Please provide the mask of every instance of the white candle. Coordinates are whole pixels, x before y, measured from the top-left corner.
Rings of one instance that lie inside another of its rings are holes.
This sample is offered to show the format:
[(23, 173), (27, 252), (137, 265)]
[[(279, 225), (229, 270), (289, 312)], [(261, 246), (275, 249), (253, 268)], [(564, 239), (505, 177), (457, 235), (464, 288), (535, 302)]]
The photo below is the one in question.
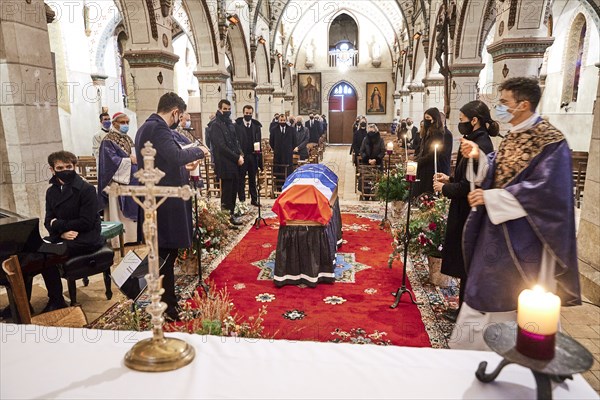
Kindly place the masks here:
[(405, 154), (405, 161), (408, 162), (408, 155), (407, 138), (407, 134), (403, 135), (404, 140)]
[[(469, 181), (470, 185), (470, 191), (474, 191), (475, 187), (475, 182), (474, 184), (475, 177), (475, 173), (473, 165), (473, 159), (469, 157), (468, 162), (468, 168), (469, 172), (467, 172), (467, 177), (470, 177)], [(472, 207), (472, 211), (476, 211), (477, 209), (476, 207)]]
[(199, 177), (200, 175), (200, 166), (198, 162), (198, 164), (194, 170), (190, 171), (190, 175), (193, 177)]
[(527, 289), (522, 291), (518, 298), (518, 305), (517, 322), (519, 327), (526, 331), (540, 335), (552, 335), (557, 332), (560, 315), (560, 309), (561, 303), (560, 298), (552, 293), (545, 291), (541, 286), (536, 286), (531, 290)]
[(416, 176), (417, 174), (417, 167), (418, 165), (416, 161), (409, 161), (407, 162), (406, 175), (409, 176)]
[(260, 151), (260, 142), (254, 142), (254, 151), (256, 152)]
[(387, 151), (393, 151), (393, 144), (392, 142), (388, 142), (387, 145)]
[(434, 176), (436, 175), (438, 171), (437, 168), (437, 152), (438, 144), (435, 144), (434, 147)]

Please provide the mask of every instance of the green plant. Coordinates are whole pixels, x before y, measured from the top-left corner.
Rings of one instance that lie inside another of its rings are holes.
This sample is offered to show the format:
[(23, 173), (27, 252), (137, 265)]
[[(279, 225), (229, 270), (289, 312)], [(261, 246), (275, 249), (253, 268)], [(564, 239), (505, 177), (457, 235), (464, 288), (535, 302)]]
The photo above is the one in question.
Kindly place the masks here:
[(397, 164), (395, 169), (390, 172), (389, 179), (387, 174), (383, 174), (376, 186), (375, 193), (378, 200), (385, 201), (386, 199), (390, 201), (404, 201), (407, 199), (409, 186), (405, 179), (405, 169), (403, 164)]
[[(414, 255), (423, 255), (441, 258), (447, 223), (447, 218), (450, 200), (444, 197), (436, 198), (429, 194), (423, 194), (416, 201), (415, 209), (411, 210), (411, 218), (409, 226), (410, 238), (408, 246), (408, 251)], [(402, 221), (395, 227), (394, 240), (392, 245), (394, 249), (390, 257), (389, 262), (390, 266), (394, 259), (400, 259), (404, 251), (404, 240), (406, 229), (406, 222)]]

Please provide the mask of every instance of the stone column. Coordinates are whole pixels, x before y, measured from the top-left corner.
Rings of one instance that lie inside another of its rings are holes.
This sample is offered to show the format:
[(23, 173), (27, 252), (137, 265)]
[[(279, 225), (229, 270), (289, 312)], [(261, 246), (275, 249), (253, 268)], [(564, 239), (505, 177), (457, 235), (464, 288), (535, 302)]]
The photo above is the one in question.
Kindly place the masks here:
[[(450, 114), (447, 118), (447, 126), (456, 127), (459, 121), (458, 114), (461, 107), (468, 102), (478, 99), (478, 87), (479, 75), (485, 64), (476, 64), (451, 64), (449, 68), (451, 76), (450, 89)], [(455, 138), (459, 136), (458, 132), (453, 132)], [(452, 132), (457, 129), (451, 129)]]
[(255, 91), (256, 83), (252, 81), (234, 81), (232, 84), (235, 94), (236, 110), (237, 114), (236, 116), (232, 116), (235, 121), (235, 118), (243, 115), (243, 108), (245, 105), (249, 105), (255, 108)]
[(273, 118), (273, 114), (276, 112), (280, 112), (279, 108), (276, 109), (272, 107), (273, 103), (273, 98), (274, 88), (268, 87), (262, 86), (264, 87), (258, 87), (255, 89), (258, 102), (257, 108), (258, 116), (259, 120), (263, 126), (262, 134), (263, 138), (268, 138), (269, 134), (268, 129), (269, 129), (269, 125)]
[(547, 35), (547, 29), (544, 25), (545, 11), (546, 4), (537, 0), (520, 0), (517, 5), (511, 1), (501, 2), (496, 23), (496, 33), (493, 43), (488, 46), (487, 50), (492, 56), (494, 64), (494, 77), (493, 81), (497, 84), (508, 78), (522, 76), (539, 76), (545, 51), (555, 40)]
[(200, 92), (200, 110), (203, 128), (204, 129), (210, 120), (210, 115), (215, 113), (218, 109), (218, 104), (220, 100), (226, 98), (226, 81), (229, 76), (226, 72), (218, 70), (213, 72), (203, 71), (198, 71), (194, 72), (194, 76), (198, 79)]
[(410, 93), (409, 97), (408, 108), (409, 111), (406, 117), (410, 117), (413, 119), (415, 126), (419, 127), (420, 122), (423, 118), (424, 108), (424, 85), (421, 83), (411, 83), (408, 87)]
[[(577, 238), (580, 279), (583, 294), (595, 304), (600, 306), (600, 86), (599, 84), (593, 113), (594, 118), (591, 141), (590, 142), (588, 163), (587, 167), (583, 203)], [(600, 68), (600, 63), (596, 63), (596, 67)]]
[(92, 74), (91, 76), (92, 82), (98, 94), (96, 100), (98, 103), (98, 110), (100, 111), (103, 106), (108, 106), (107, 99), (106, 80), (109, 76), (98, 74)]
[(402, 97), (399, 91), (395, 91), (393, 95), (393, 100), (394, 108), (393, 115), (392, 119), (397, 118), (399, 122), (402, 117), (401, 109), (402, 105)]
[(295, 96), (291, 94), (287, 94), (283, 96), (284, 101), (283, 106), (283, 111), (281, 112), (285, 112), (286, 110), (290, 110), (291, 114), (296, 112), (295, 105)]
[(39, 217), (43, 220), (44, 212), (45, 192), (51, 175), (46, 159), (49, 154), (63, 149), (59, 122), (58, 105), (59, 96), (75, 96), (75, 93), (57, 93), (55, 70), (50, 49), (47, 24), (52, 21), (53, 13), (42, 0), (32, 0), (27, 2), (19, 0), (6, 0), (2, 3), (0, 15), (0, 115), (0, 207), (26, 216)]
[(138, 126), (144, 123), (151, 114), (156, 112), (159, 99), (163, 94), (174, 90), (174, 74), (173, 69), (175, 64), (180, 58), (170, 51), (158, 50), (129, 50), (125, 51), (123, 57), (128, 61), (131, 75), (133, 91), (129, 90), (128, 95), (129, 101), (128, 108), (136, 111)]
[(444, 80), (443, 76), (430, 75), (430, 76), (422, 80), (424, 87), (424, 110), (429, 108), (436, 107), (441, 111), (445, 110), (444, 109)]

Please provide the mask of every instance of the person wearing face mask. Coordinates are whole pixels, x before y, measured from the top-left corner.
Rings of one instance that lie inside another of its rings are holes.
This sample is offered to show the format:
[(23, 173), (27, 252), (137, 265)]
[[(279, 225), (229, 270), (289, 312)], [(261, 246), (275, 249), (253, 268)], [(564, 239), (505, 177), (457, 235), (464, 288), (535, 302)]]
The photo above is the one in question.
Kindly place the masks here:
[(183, 112), (180, 117), (179, 123), (177, 126), (176, 130), (182, 138), (185, 138), (187, 144), (192, 143), (197, 140), (193, 133), (194, 129), (191, 124), (191, 115), (187, 112)]
[[(113, 115), (110, 131), (101, 142), (98, 161), (98, 204), (100, 209), (104, 209), (104, 220), (109, 221), (115, 221), (122, 222), (124, 226), (124, 243), (137, 243), (137, 228), (138, 206), (131, 197), (120, 196), (117, 198), (108, 196), (104, 189), (114, 182), (118, 184), (137, 184), (137, 180), (134, 175), (138, 168), (133, 141), (129, 135), (129, 117), (120, 111)], [(117, 237), (112, 240), (112, 246), (118, 246)]]
[(420, 135), (419, 128), (413, 124), (413, 120), (411, 118), (407, 118), (406, 121), (407, 128), (409, 132), (408, 142), (409, 146), (409, 148), (415, 150), (416, 153), (419, 148), (420, 148), (420, 143), (421, 139)]
[(273, 127), (270, 131), (269, 143), (273, 151), (273, 174), (276, 178), (276, 189), (279, 193), (287, 176), (292, 172), (293, 160), (293, 151), (297, 146), (295, 131), (295, 129), (289, 126), (285, 115), (281, 114), (279, 117), (279, 121), (278, 126)]
[(323, 133), (323, 129), (321, 123), (316, 119), (314, 114), (310, 112), (309, 119), (305, 125), (309, 132), (309, 143), (318, 143), (320, 138)]
[(436, 153), (435, 146), (437, 143), (437, 162), (439, 167), (440, 163), (440, 159), (443, 153), (444, 145), (444, 128), (438, 108), (429, 108), (424, 114), (423, 127), (424, 135), (422, 139), (418, 153), (415, 153), (415, 160), (418, 164), (417, 175), (418, 182), (412, 192), (413, 197), (417, 197), (424, 193), (433, 193), (433, 179), (435, 168), (434, 158)]
[(254, 152), (254, 143), (261, 143), (262, 131), (262, 124), (257, 120), (253, 118), (253, 114), (254, 108), (250, 105), (243, 106), (243, 116), (236, 119), (235, 127), (237, 138), (244, 155), (244, 162), (240, 169), (240, 173), (238, 185), (238, 200), (245, 203), (246, 198), (245, 187), (246, 173), (248, 176), (248, 186), (252, 205), (258, 206), (256, 177), (259, 167), (262, 171), (262, 155), (256, 156)]
[[(450, 177), (441, 172), (434, 176), (433, 186), (435, 191), (441, 193), (451, 200), (448, 215), (446, 231), (442, 252), (442, 263), (441, 272), (447, 275), (460, 278), (459, 301), (459, 308), (463, 304), (467, 278), (467, 274), (463, 259), (461, 242), (464, 225), (471, 210), (467, 198), (470, 188), (470, 183), (467, 179), (467, 171), (468, 159), (463, 157), (459, 147), (454, 175)], [(486, 104), (480, 101), (473, 101), (464, 105), (459, 112), (459, 119), (458, 130), (465, 139), (476, 142), (481, 151), (487, 154), (493, 151), (493, 145), (490, 138), (499, 135), (499, 128), (498, 123), (492, 120), (489, 109)], [(455, 323), (459, 309), (448, 310), (443, 316)]]
[(302, 117), (298, 116), (294, 125), (293, 128), (295, 132), (296, 140), (296, 146), (293, 151), (299, 155), (300, 160), (308, 160), (308, 150), (307, 145), (309, 141), (309, 134), (308, 129), (304, 126)]
[(109, 133), (111, 125), (111, 119), (109, 113), (104, 112), (99, 115), (101, 128), (93, 137), (92, 150), (92, 154), (97, 160), (99, 153), (99, 149), (101, 142), (105, 136)]
[(234, 216), (236, 200), (239, 188), (239, 183), (240, 168), (244, 165), (245, 159), (243, 151), (236, 135), (236, 129), (231, 120), (231, 104), (227, 99), (219, 100), (218, 109), (215, 120), (210, 126), (210, 135), (213, 146), (213, 152), (216, 177), (221, 180), (221, 204), (222, 210), (230, 212), (230, 223), (235, 226), (242, 225), (242, 222)]
[(375, 124), (369, 124), (367, 135), (361, 145), (359, 153), (360, 155), (362, 164), (374, 166), (376, 165), (381, 170), (383, 170), (383, 159), (385, 155), (385, 145), (383, 140), (380, 135), (378, 128)]
[[(193, 170), (205, 154), (206, 148), (193, 146), (184, 149), (178, 144), (173, 131), (177, 126), (180, 120), (180, 115), (186, 111), (186, 104), (176, 93), (168, 92), (161, 96), (159, 100), (156, 113), (150, 115), (138, 130), (135, 140), (136, 153), (141, 154), (146, 142), (150, 141), (156, 151), (155, 160), (155, 167), (164, 172), (164, 176), (157, 185), (162, 186), (182, 186), (188, 184), (186, 167)], [(173, 320), (179, 319), (180, 310), (175, 293), (175, 281), (173, 268), (179, 248), (190, 248), (192, 244), (192, 200), (185, 200), (178, 198), (168, 198), (157, 210), (157, 227), (159, 257), (165, 261), (160, 271), (163, 276), (163, 286), (164, 290), (161, 300), (168, 306), (165, 312), (167, 318)], [(140, 227), (143, 222), (143, 212), (140, 212)]]
[[(49, 182), (51, 186), (47, 189), (45, 198), (46, 210), (44, 225), (49, 234), (46, 240), (52, 243), (62, 242), (66, 248), (66, 257), (72, 257), (92, 253), (104, 246), (104, 240), (101, 235), (101, 225), (97, 202), (96, 189), (77, 174), (75, 170), (77, 158), (74, 154), (64, 151), (60, 151), (48, 155), (48, 163), (53, 176)], [(62, 285), (60, 275), (56, 265), (45, 265), (42, 273), (48, 291), (49, 301), (43, 312), (67, 307), (62, 294)], [(28, 295), (32, 289), (28, 286)]]
[(367, 135), (367, 122), (366, 118), (362, 117), (358, 122), (356, 131), (354, 131), (352, 144), (350, 150), (350, 154), (353, 155), (353, 159), (354, 165), (358, 165), (360, 161), (360, 152), (361, 146), (363, 142)]
[(559, 130), (540, 117), (536, 110), (541, 97), (541, 90), (536, 79), (517, 77), (503, 81), (499, 86), (500, 99), (495, 111), (497, 120), (512, 126), (496, 152), (486, 155), (474, 140), (461, 139), (461, 155), (479, 161), (475, 182), (478, 187), (468, 194), (469, 205), (477, 209), (470, 214), (464, 227), (463, 238), (464, 262), (468, 272), (464, 301), (459, 313), (450, 347), (483, 350), (487, 348), (483, 338), (483, 328), (497, 322), (516, 321), (518, 296), (525, 289), (530, 289), (536, 283), (559, 296), (562, 306), (573, 306), (581, 304), (575, 225), (571, 152), (564, 136)]

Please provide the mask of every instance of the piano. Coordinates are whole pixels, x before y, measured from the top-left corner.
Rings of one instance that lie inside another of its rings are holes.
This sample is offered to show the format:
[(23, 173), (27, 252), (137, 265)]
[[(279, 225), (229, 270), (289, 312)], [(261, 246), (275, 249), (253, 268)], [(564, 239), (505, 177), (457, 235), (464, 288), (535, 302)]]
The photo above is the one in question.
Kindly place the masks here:
[[(66, 251), (66, 246), (48, 245), (41, 237), (39, 231), (39, 218), (32, 218), (23, 216), (4, 209), (0, 209), (0, 263), (6, 260), (12, 255), (18, 255), (19, 260), (23, 274), (25, 280), (31, 280), (36, 274), (40, 273), (46, 264), (51, 258), (54, 263), (60, 260), (64, 262), (67, 258), (64, 255)], [(0, 285), (5, 286), (7, 289), (12, 315), (16, 315), (13, 298), (4, 271), (0, 267)]]

